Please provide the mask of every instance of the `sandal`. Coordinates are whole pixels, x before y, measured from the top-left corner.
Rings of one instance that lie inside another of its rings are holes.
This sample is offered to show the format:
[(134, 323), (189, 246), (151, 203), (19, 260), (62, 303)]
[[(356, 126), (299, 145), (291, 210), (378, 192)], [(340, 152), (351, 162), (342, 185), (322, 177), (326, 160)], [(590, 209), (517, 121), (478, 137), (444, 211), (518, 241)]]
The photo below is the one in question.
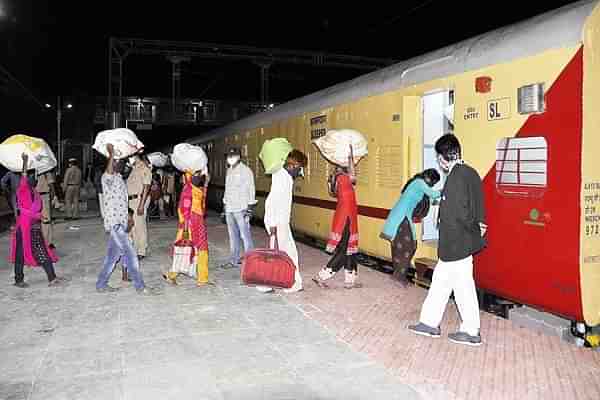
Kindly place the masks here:
[(178, 284), (176, 280), (177, 279), (172, 279), (167, 276), (168, 275), (162, 274), (162, 278), (168, 283), (172, 285), (177, 286)]
[(321, 288), (326, 289), (330, 288), (329, 287), (326, 283), (319, 278), (317, 277), (313, 277), (312, 280), (315, 284)]
[(48, 285), (49, 287), (60, 286), (71, 280), (63, 277), (56, 277), (55, 279), (48, 283)]
[(362, 283), (345, 283), (344, 286), (346, 289), (361, 288), (363, 287)]

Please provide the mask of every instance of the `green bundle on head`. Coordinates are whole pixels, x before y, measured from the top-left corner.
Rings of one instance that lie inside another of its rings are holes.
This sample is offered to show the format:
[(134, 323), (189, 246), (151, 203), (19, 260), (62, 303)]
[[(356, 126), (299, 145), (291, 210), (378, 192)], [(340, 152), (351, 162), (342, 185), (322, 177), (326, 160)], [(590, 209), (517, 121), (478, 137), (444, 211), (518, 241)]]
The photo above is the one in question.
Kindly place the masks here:
[(272, 174), (276, 172), (284, 166), (288, 156), (293, 149), (292, 145), (284, 138), (275, 138), (270, 140), (265, 141), (259, 154), (259, 158), (261, 159), (266, 174)]

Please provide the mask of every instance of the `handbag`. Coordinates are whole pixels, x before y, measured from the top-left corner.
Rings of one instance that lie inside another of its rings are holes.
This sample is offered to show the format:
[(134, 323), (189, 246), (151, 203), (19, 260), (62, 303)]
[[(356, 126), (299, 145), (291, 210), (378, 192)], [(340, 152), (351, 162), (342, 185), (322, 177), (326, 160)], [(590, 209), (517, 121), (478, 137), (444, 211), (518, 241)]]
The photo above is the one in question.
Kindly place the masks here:
[(296, 267), (292, 259), (284, 252), (280, 250), (278, 245), (277, 236), (275, 236), (274, 245), (275, 243), (275, 249), (270, 248), (254, 249), (245, 254), (241, 270), (241, 276), (243, 283), (247, 285), (251, 284), (258, 285), (281, 288), (291, 288), (295, 281), (295, 273)]
[(197, 278), (196, 263), (196, 251), (191, 240), (189, 240), (189, 232), (186, 226), (184, 233), (183, 238), (174, 242), (171, 249), (172, 259), (173, 257), (171, 268), (169, 272), (176, 273), (181, 273), (193, 278)]
[(429, 196), (423, 194), (423, 198), (418, 202), (413, 211), (412, 215), (412, 219), (414, 223), (420, 223), (427, 215), (429, 211), (430, 205), (430, 201)]

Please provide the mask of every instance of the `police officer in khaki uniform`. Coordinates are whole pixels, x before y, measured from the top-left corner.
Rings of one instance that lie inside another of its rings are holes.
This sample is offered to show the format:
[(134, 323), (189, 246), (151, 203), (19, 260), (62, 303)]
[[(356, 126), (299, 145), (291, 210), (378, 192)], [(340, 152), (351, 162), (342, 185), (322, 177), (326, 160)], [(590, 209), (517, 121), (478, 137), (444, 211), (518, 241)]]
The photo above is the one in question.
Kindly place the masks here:
[(129, 203), (129, 208), (135, 211), (134, 218), (134, 226), (130, 233), (132, 239), (139, 259), (146, 257), (147, 243), (147, 228), (146, 219), (147, 209), (149, 202), (150, 187), (152, 182), (152, 173), (149, 164), (145, 161), (141, 155), (134, 155), (134, 161), (133, 168), (127, 180), (127, 184)]
[(53, 231), (51, 209), (51, 201), (55, 195), (54, 185), (55, 183), (54, 171), (49, 171), (38, 176), (36, 189), (40, 195), (43, 203), (42, 214), (42, 232), (45, 239), (51, 248), (54, 248), (53, 239)]
[(63, 192), (65, 193), (65, 199), (66, 219), (79, 219), (79, 204), (80, 190), (82, 178), (82, 174), (81, 170), (77, 165), (77, 159), (71, 158), (69, 161), (69, 166), (65, 174), (62, 185)]

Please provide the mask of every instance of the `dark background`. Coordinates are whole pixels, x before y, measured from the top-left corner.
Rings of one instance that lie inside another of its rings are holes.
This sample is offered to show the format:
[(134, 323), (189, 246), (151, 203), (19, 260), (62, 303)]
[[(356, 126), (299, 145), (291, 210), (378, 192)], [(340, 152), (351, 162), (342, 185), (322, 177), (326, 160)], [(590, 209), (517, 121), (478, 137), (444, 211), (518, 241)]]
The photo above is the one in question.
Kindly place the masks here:
[[(320, 51), (403, 60), (567, 4), (573, 1), (507, 1), (483, 2), (435, 0), (369, 3), (325, 3), (279, 2), (272, 4), (221, 2), (177, 1), (160, 2), (140, 1), (0, 0), (0, 108), (0, 139), (16, 132), (51, 138), (55, 136), (56, 114), (43, 108), (44, 103), (55, 103), (57, 95), (65, 96), (65, 101), (73, 101), (75, 107), (64, 119), (65, 134), (87, 131), (75, 127), (86, 123), (94, 114), (93, 97), (107, 95), (108, 40), (110, 36), (205, 42)], [(183, 68), (182, 97), (258, 101), (260, 97), (259, 68), (250, 63), (195, 59)], [(366, 71), (275, 64), (271, 69), (270, 97), (273, 102), (283, 102), (358, 76)], [(171, 93), (171, 64), (163, 57), (131, 56), (125, 63), (124, 95), (151, 97), (169, 97)], [(168, 134), (157, 141), (169, 141)]]

